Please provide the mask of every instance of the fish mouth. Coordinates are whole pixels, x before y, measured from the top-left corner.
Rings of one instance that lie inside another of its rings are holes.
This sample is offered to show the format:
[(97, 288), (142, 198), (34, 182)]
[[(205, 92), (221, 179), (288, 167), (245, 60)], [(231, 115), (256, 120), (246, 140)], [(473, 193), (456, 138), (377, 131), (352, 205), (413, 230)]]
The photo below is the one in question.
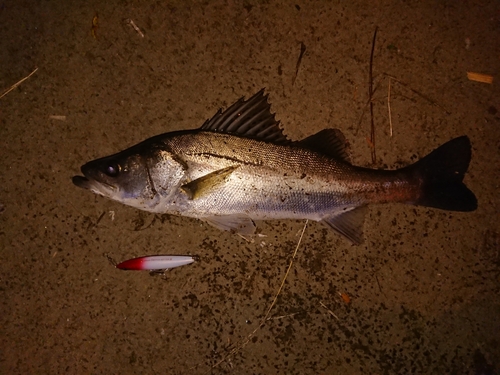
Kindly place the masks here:
[(94, 179), (88, 177), (88, 168), (86, 168), (87, 164), (85, 165), (84, 165), (80, 168), (82, 175), (72, 177), (72, 181), (75, 186), (88, 190), (91, 190), (93, 186), (92, 181), (90, 181)]
[(83, 176), (73, 176), (72, 179), (73, 184), (77, 186), (78, 187), (85, 189), (90, 190), (91, 186), (90, 185), (90, 180), (87, 178)]
[(89, 190), (97, 194), (104, 196), (116, 191), (117, 189), (116, 187), (108, 183), (101, 178), (99, 178), (99, 173), (88, 167), (88, 163), (80, 168), (83, 175), (73, 176), (72, 179), (73, 184), (79, 187), (84, 189)]

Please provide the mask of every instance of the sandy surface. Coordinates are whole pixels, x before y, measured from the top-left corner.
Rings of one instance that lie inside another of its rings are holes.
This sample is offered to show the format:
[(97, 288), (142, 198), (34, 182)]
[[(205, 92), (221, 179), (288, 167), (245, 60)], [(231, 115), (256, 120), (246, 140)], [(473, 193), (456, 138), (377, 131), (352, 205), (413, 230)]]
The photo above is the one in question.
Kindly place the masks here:
[[(0, 90), (6, 89), (38, 67), (38, 72), (0, 100), (0, 265), (1, 269), (0, 364), (1, 374), (408, 374), (494, 374), (500, 372), (500, 226), (499, 222), (500, 140), (500, 4), (496, 1), (411, 1), (293, 2), (218, 1), (199, 3), (138, 1), (38, 2), (26, 1), (0, 1)], [(218, 109), (265, 86), (278, 118), (291, 139), (300, 139), (327, 127), (341, 128), (350, 143), (354, 164), (372, 167), (369, 147), (368, 70), (374, 27), (379, 26), (373, 66), (377, 159), (375, 167), (394, 168), (414, 161), (455, 136), (468, 135), (473, 143), (472, 161), (465, 181), (478, 197), (479, 208), (473, 213), (456, 213), (399, 205), (372, 206), (366, 220), (364, 245), (355, 246), (316, 223), (309, 224), (283, 288), (263, 327), (257, 330), (283, 280), (304, 223), (297, 221), (261, 222), (263, 237), (251, 243), (188, 218), (149, 214), (103, 199), (74, 186), (70, 181), (84, 162), (122, 150), (148, 137), (171, 130), (197, 128)], [(168, 272), (165, 277), (114, 269), (108, 258), (120, 261), (139, 255), (166, 254), (197, 254), (201, 261)], [(493, 85), (468, 81), (466, 71), (495, 75)], [(388, 86), (390, 77), (393, 134), (389, 136)], [(98, 13), (97, 40), (91, 33), (92, 18)], [(306, 48), (295, 80), (296, 68), (302, 42)], [(125, 20), (131, 18), (145, 35), (141, 37)]]

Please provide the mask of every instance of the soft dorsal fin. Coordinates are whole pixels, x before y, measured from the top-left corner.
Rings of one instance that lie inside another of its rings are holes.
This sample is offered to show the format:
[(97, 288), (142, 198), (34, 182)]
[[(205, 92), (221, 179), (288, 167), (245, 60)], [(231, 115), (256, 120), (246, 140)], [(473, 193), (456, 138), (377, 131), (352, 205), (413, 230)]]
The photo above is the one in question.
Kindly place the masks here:
[(200, 129), (208, 131), (228, 133), (275, 143), (279, 144), (288, 143), (289, 141), (283, 133), (279, 125), (279, 121), (275, 121), (275, 115), (270, 112), (270, 105), (267, 100), (268, 94), (264, 95), (264, 88), (247, 100), (240, 99), (224, 111), (221, 109), (209, 120), (204, 123)]
[(348, 144), (342, 132), (337, 129), (325, 129), (294, 144), (323, 154), (346, 162), (351, 163), (350, 156), (348, 150)]

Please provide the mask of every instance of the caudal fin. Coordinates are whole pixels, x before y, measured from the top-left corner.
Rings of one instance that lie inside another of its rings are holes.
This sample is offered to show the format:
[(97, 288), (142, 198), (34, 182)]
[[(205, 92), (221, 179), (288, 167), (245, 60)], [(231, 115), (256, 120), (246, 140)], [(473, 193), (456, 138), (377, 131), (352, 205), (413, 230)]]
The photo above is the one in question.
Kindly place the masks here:
[(454, 211), (474, 211), (477, 207), (477, 200), (473, 192), (468, 189), (462, 181), (468, 168), (471, 157), (471, 144), (468, 136), (461, 136), (446, 143), (435, 150), (416, 163), (409, 167), (414, 175), (421, 181), (421, 188), (420, 195), (415, 204), (425, 206)]

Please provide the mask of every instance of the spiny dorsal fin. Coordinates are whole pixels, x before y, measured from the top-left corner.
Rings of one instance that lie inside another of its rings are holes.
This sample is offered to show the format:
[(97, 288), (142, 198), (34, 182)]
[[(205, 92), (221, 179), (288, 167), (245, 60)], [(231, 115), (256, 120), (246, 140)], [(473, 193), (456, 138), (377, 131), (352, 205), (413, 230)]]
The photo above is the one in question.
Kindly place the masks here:
[(337, 129), (325, 129), (294, 144), (323, 154), (346, 162), (351, 163), (347, 142), (342, 132)]
[(270, 105), (267, 100), (268, 94), (264, 95), (264, 89), (263, 89), (249, 99), (245, 101), (243, 97), (225, 110), (220, 109), (211, 119), (206, 121), (200, 129), (208, 131), (228, 133), (275, 143), (280, 144), (289, 142), (279, 125), (279, 121), (275, 121), (275, 115), (270, 112)]

